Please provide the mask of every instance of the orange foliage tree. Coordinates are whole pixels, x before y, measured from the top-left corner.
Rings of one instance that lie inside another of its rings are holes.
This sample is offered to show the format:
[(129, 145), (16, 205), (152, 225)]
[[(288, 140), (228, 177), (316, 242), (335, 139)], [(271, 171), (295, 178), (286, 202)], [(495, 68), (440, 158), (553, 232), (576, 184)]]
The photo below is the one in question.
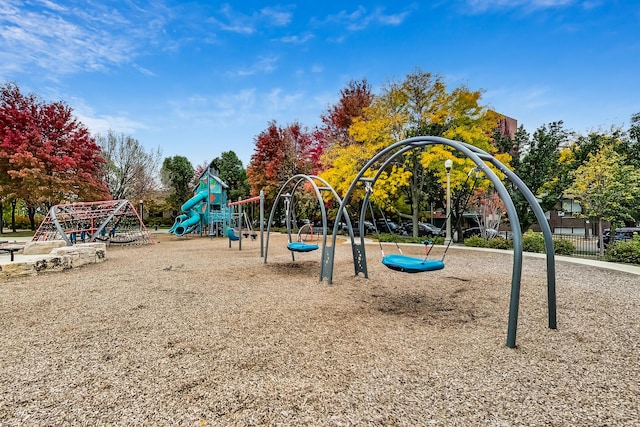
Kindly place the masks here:
[(36, 204), (43, 203), (49, 205), (66, 201), (87, 201), (109, 199), (109, 193), (103, 178), (105, 161), (100, 155), (100, 149), (85, 127), (73, 116), (71, 108), (62, 102), (46, 103), (33, 94), (24, 95), (15, 83), (8, 83), (0, 87), (0, 197), (9, 200), (24, 199), (27, 205), (31, 222), (31, 228), (35, 228), (34, 217)]
[(251, 195), (257, 195), (262, 188), (267, 201), (273, 201), (279, 189), (289, 177), (299, 173), (309, 174), (313, 172), (314, 166), (312, 161), (314, 149), (314, 140), (311, 133), (307, 132), (305, 128), (296, 122), (283, 128), (279, 126), (272, 120), (267, 128), (256, 137), (254, 153), (247, 168), (247, 176), (251, 189)]

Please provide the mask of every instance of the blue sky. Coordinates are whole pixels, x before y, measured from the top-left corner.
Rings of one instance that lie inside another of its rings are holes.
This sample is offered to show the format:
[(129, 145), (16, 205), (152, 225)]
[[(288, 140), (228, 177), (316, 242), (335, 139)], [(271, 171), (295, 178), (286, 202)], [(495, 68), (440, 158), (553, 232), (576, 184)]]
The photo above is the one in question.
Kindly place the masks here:
[(388, 0), (362, 3), (341, 1), (272, 3), (252, 1), (232, 2), (163, 0), (1, 0), (0, 5), (0, 82), (15, 81), (24, 92), (35, 92), (48, 101), (64, 100), (93, 133), (104, 133), (108, 128), (133, 136), (149, 148), (160, 146), (164, 156), (185, 155), (195, 166), (233, 149), (246, 166), (254, 149), (254, 139), (273, 119), (283, 126), (296, 120), (310, 127), (319, 123), (319, 115), (338, 99), (340, 90), (351, 80), (367, 78), (376, 93), (386, 82), (401, 81), (416, 68), (443, 75), (451, 88), (463, 84), (474, 90), (484, 89), (483, 103), (502, 113), (517, 119), (530, 132), (551, 121), (564, 120), (566, 128), (582, 133), (617, 125), (627, 127), (632, 114), (640, 111), (640, 4), (635, 0), (469, 0), (398, 2)]

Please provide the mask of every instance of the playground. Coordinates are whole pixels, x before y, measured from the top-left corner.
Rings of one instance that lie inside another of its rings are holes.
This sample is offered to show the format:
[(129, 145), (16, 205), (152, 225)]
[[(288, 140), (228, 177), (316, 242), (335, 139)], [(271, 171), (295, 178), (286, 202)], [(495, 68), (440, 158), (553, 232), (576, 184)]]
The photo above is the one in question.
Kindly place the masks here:
[[(245, 240), (241, 252), (225, 238), (181, 237), (165, 233), (153, 233), (154, 245), (108, 248), (106, 262), (58, 273), (21, 278), (0, 284), (0, 425), (124, 424), (175, 425), (498, 425), (637, 425), (640, 415), (640, 276), (560, 261), (556, 263), (558, 312), (558, 330), (548, 329), (545, 259), (524, 256), (517, 349), (505, 346), (513, 254), (454, 248), (448, 252), (446, 269), (417, 274), (398, 273), (381, 265), (376, 245), (368, 244), (369, 278), (355, 276), (350, 246), (340, 239), (336, 245), (332, 285), (319, 281), (320, 251), (298, 255), (292, 263), (285, 234), (272, 233), (267, 264), (262, 261), (258, 241)], [(406, 254), (422, 255), (421, 246), (403, 247)], [(433, 248), (435, 258), (443, 248)]]

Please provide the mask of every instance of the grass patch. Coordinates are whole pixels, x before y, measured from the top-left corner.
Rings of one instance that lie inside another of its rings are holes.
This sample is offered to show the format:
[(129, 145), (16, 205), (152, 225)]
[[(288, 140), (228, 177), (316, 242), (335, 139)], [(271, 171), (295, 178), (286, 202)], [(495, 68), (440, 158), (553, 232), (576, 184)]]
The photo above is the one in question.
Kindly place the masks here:
[(31, 237), (34, 235), (34, 231), (28, 230), (18, 230), (15, 232), (9, 231), (0, 234), (0, 237), (12, 238), (13, 237)]

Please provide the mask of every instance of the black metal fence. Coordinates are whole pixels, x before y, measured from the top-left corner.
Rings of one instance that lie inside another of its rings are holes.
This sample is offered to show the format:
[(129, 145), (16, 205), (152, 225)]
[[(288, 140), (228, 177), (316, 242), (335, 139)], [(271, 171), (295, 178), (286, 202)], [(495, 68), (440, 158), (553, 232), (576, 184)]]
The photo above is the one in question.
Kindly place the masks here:
[(554, 240), (565, 240), (571, 242), (574, 248), (574, 250), (571, 256), (596, 259), (603, 259), (604, 257), (600, 254), (599, 241), (598, 236), (588, 236), (576, 234), (556, 234), (553, 234)]

